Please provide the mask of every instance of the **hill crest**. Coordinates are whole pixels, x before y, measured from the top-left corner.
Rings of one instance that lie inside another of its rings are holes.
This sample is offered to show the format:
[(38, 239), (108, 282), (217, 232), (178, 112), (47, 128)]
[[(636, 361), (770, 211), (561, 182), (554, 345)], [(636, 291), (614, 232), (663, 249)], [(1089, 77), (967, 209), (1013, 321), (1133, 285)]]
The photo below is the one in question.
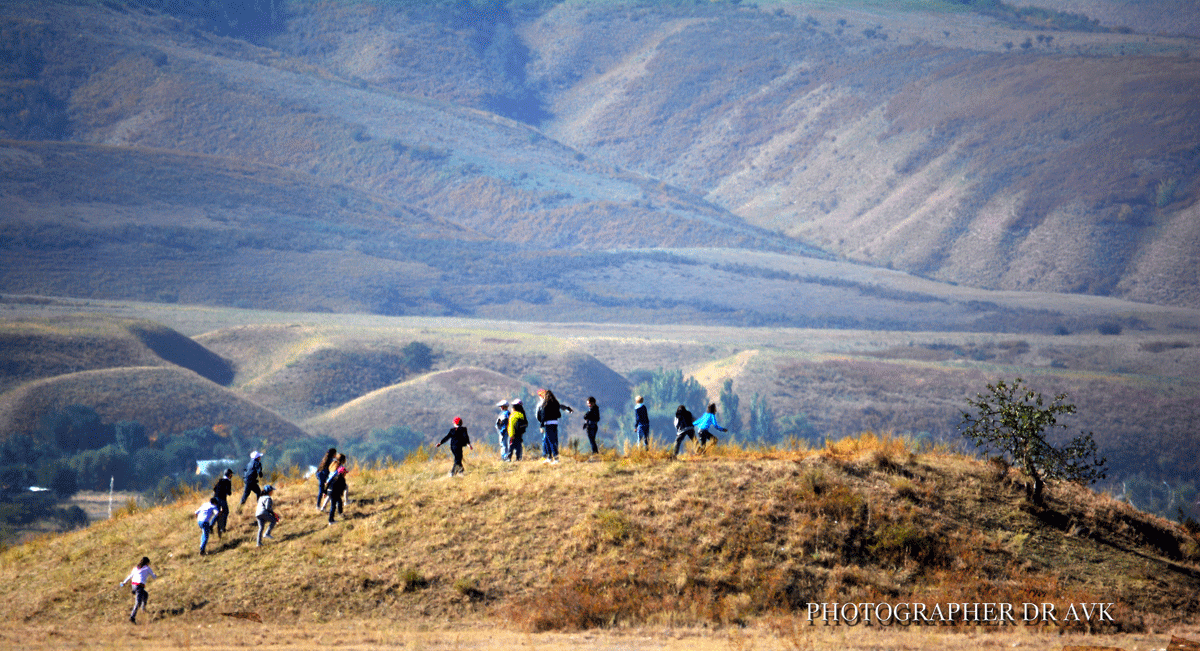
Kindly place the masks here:
[[(596, 463), (569, 453), (563, 465), (505, 464), (487, 458), (483, 446), (468, 456), (465, 477), (443, 478), (450, 461), (411, 459), (395, 467), (350, 470), (352, 503), (334, 527), (313, 509), (310, 482), (274, 477), (282, 521), (263, 549), (253, 547), (251, 516), (234, 513), (228, 538), (212, 542), (210, 557), (197, 556), (195, 527), (184, 527), (201, 495), (7, 550), (0, 557), (11, 615), (26, 623), (120, 619), (128, 599), (110, 588), (136, 558), (147, 554), (161, 575), (151, 613), (157, 620), (201, 621), (219, 612), (256, 612), (267, 622), (286, 624), (329, 622), (328, 599), (337, 594), (340, 618), (488, 621), (529, 630), (566, 630), (661, 623), (735, 626), (771, 615), (798, 618), (807, 602), (976, 602), (1112, 602), (1115, 618), (1091, 631), (1136, 631), (1193, 618), (1198, 577), (1196, 540), (1176, 526), (1075, 486), (1054, 486), (1044, 511), (1022, 506), (1020, 476), (1004, 468), (937, 452), (912, 453), (902, 442), (865, 435), (818, 451), (748, 451), (719, 446), (707, 456), (668, 460), (661, 451), (619, 458), (608, 452)], [(42, 592), (19, 589), (41, 577)]]

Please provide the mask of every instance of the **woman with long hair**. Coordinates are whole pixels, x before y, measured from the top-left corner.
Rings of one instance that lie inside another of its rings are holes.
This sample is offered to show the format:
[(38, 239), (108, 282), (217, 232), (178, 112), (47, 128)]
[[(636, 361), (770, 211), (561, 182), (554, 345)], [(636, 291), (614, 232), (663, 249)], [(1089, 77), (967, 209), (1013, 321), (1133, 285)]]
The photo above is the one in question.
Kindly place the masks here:
[(317, 506), (318, 510), (322, 510), (323, 501), (326, 490), (326, 486), (331, 473), (331, 467), (337, 456), (336, 448), (330, 447), (325, 454), (317, 467), (316, 476), (318, 483)]
[(536, 415), (543, 432), (542, 453), (544, 462), (557, 463), (559, 454), (558, 439), (558, 424), (563, 409), (570, 413), (574, 411), (570, 406), (560, 403), (549, 389), (540, 389), (538, 393), (540, 400), (537, 410)]

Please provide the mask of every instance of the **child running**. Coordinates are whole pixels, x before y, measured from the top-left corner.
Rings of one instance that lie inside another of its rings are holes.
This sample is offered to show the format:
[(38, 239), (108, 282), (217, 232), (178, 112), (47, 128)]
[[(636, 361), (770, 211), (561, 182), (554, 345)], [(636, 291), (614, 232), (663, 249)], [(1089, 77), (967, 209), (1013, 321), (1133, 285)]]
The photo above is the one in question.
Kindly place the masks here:
[(723, 433), (728, 431), (718, 423), (716, 419), (716, 414), (717, 408), (715, 403), (710, 403), (707, 408), (706, 413), (694, 422), (694, 426), (698, 433), (699, 443), (698, 450), (703, 451), (709, 439), (711, 439), (714, 445), (718, 442), (718, 438), (709, 429), (715, 429)]
[(145, 583), (151, 578), (159, 578), (150, 566), (150, 559), (144, 556), (120, 584), (121, 588), (130, 582), (135, 605), (129, 616), (130, 623), (136, 624), (136, 616), (139, 608), (145, 611), (148, 601), (148, 594), (145, 588)]
[(695, 439), (695, 432), (692, 413), (683, 405), (679, 405), (675, 413), (674, 422), (676, 428), (677, 434), (675, 441), (673, 455), (678, 456), (682, 445), (685, 438)]

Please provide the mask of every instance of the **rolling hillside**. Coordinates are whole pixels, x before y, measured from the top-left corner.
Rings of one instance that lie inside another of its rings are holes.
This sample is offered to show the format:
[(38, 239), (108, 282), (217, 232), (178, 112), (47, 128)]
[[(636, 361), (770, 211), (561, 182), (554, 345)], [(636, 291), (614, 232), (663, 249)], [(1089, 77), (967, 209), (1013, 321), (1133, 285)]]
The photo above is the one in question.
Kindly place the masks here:
[[(997, 379), (1021, 377), (1046, 396), (1064, 392), (1079, 409), (1064, 435), (1091, 430), (1108, 460), (1109, 477), (1103, 489), (1123, 493), (1144, 508), (1163, 510), (1171, 501), (1192, 509), (1200, 444), (1194, 434), (1200, 391), (1195, 375), (1200, 347), (1194, 333), (1132, 329), (1118, 334), (1006, 335), (961, 333), (529, 323), (267, 313), (129, 304), (108, 305), (115, 312), (149, 313), (174, 327), (199, 329), (191, 339), (170, 327), (108, 316), (39, 317), (56, 310), (52, 303), (22, 305), (23, 319), (4, 322), (13, 362), (5, 366), (0, 412), (8, 436), (36, 432), (45, 417), (76, 403), (94, 408), (106, 422), (138, 421), (153, 435), (223, 425), (234, 426), (258, 447), (265, 438), (274, 462), (309, 464), (307, 448), (332, 440), (348, 445), (403, 426), (428, 443), (444, 434), (452, 417), (462, 415), (476, 440), (494, 447), (491, 425), (496, 400), (521, 396), (530, 401), (536, 388), (548, 387), (577, 409), (589, 394), (597, 397), (602, 410), (601, 440), (606, 447), (620, 447), (632, 385), (651, 371), (677, 369), (700, 380), (714, 401), (728, 379), (741, 401), (739, 424), (745, 426), (752, 400), (759, 398), (772, 413), (781, 444), (793, 437), (812, 444), (876, 430), (928, 442), (960, 443), (958, 427), (966, 400)], [(173, 333), (175, 350), (198, 350), (197, 359), (220, 360), (227, 372), (225, 387), (158, 356), (130, 336), (130, 331)], [(430, 350), (429, 366), (410, 366), (405, 349), (415, 344)], [(66, 311), (104, 309), (102, 304), (65, 303)], [(569, 420), (564, 446), (579, 437), (577, 420)], [(26, 372), (45, 359), (36, 379)], [(1170, 482), (1170, 496), (1160, 489), (1162, 480)]]
[[(28, 1), (5, 3), (0, 26), (9, 44), (0, 73), (8, 97), (0, 136), (26, 141), (5, 144), (4, 270), (0, 288), (7, 292), (154, 300), (281, 309), (528, 318), (545, 312), (573, 320), (689, 321), (746, 324), (781, 318), (794, 325), (821, 323), (813, 312), (791, 304), (776, 314), (690, 298), (648, 302), (636, 293), (626, 299), (569, 282), (563, 271), (621, 265), (626, 248), (703, 247), (840, 258), (979, 287), (1098, 294), (1174, 306), (1197, 306), (1195, 208), (1197, 71), (1190, 38), (1140, 34), (1155, 23), (1100, 0), (1060, 9), (1135, 17), (1122, 32), (1051, 12), (1042, 24), (935, 4), (921, 11), (879, 5), (689, 3), (503, 3), (491, 9), (451, 3), (272, 3), (262, 23), (213, 21), (199, 3)], [(135, 252), (130, 240), (151, 240)], [(64, 169), (48, 174), (47, 159)]]
[[(312, 506), (310, 483), (280, 478), (277, 508), (283, 519), (263, 548), (255, 548), (250, 515), (234, 513), (225, 539), (210, 541), (209, 557), (199, 557), (191, 512), (200, 495), (1, 552), (2, 590), (11, 616), (25, 626), (58, 625), (65, 636), (83, 621), (93, 625), (125, 619), (129, 594), (114, 587), (136, 559), (147, 555), (161, 578), (149, 586), (153, 597), (138, 625), (203, 627), (222, 614), (251, 613), (269, 627), (321, 626), (369, 620), (423, 624), (445, 621), (533, 632), (652, 626), (715, 627), (802, 623), (808, 602), (938, 603), (988, 601), (1023, 604), (1112, 603), (1109, 621), (1051, 623), (1045, 633), (1082, 632), (1113, 634), (1160, 630), (1196, 617), (1196, 541), (1184, 529), (1071, 485), (1055, 487), (1044, 510), (1023, 505), (1018, 473), (941, 452), (915, 454), (896, 442), (864, 436), (821, 451), (735, 452), (671, 461), (658, 454), (588, 463), (570, 459), (555, 467), (532, 463), (512, 465), (468, 455), (466, 477), (444, 478), (446, 460), (410, 460), (387, 469), (351, 469), (351, 504), (332, 527)], [(991, 631), (991, 640), (1012, 631)], [(23, 589), (36, 580), (42, 590)]]

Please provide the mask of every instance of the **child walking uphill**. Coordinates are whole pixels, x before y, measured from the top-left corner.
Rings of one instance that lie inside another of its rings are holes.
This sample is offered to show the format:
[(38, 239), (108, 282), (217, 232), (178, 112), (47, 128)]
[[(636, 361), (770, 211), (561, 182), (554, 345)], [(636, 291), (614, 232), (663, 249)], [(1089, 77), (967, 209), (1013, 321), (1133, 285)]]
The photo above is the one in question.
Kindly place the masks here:
[(454, 463), (450, 472), (450, 476), (452, 477), (463, 472), (463, 451), (462, 449), (464, 445), (473, 450), (467, 430), (462, 424), (462, 419), (456, 416), (453, 420), (453, 426), (447, 434), (435, 447), (439, 447), (448, 441), (450, 442), (450, 448), (454, 458)]
[(262, 454), (256, 450), (250, 453), (250, 459), (246, 466), (243, 474), (244, 486), (243, 494), (239, 506), (239, 513), (241, 508), (247, 500), (250, 493), (253, 492), (257, 500), (261, 497), (262, 491), (259, 486), (259, 479), (264, 476), (262, 462), (261, 463)]
[(214, 496), (207, 502), (202, 504), (195, 512), (197, 519), (197, 524), (201, 531), (199, 553), (202, 557), (207, 554), (206, 547), (221, 509), (218, 498)]
[(158, 578), (150, 566), (150, 559), (144, 556), (120, 584), (121, 588), (130, 582), (135, 605), (129, 616), (129, 622), (136, 624), (136, 616), (139, 608), (145, 611), (148, 600), (148, 594), (145, 588), (146, 581), (151, 578)]
[(264, 536), (269, 539), (273, 539), (272, 532), (274, 527), (279, 520), (278, 516), (275, 512), (273, 506), (273, 495), (274, 489), (272, 485), (268, 485), (262, 488), (262, 494), (257, 502), (256, 515), (256, 519), (258, 524), (257, 541), (257, 546), (262, 547), (262, 540)]
[(224, 475), (218, 479), (213, 488), (213, 497), (217, 500), (219, 511), (215, 521), (215, 529), (219, 537), (223, 537), (223, 535), (226, 530), (229, 511), (229, 499), (232, 493), (232, 477), (234, 473), (232, 469), (226, 469)]

